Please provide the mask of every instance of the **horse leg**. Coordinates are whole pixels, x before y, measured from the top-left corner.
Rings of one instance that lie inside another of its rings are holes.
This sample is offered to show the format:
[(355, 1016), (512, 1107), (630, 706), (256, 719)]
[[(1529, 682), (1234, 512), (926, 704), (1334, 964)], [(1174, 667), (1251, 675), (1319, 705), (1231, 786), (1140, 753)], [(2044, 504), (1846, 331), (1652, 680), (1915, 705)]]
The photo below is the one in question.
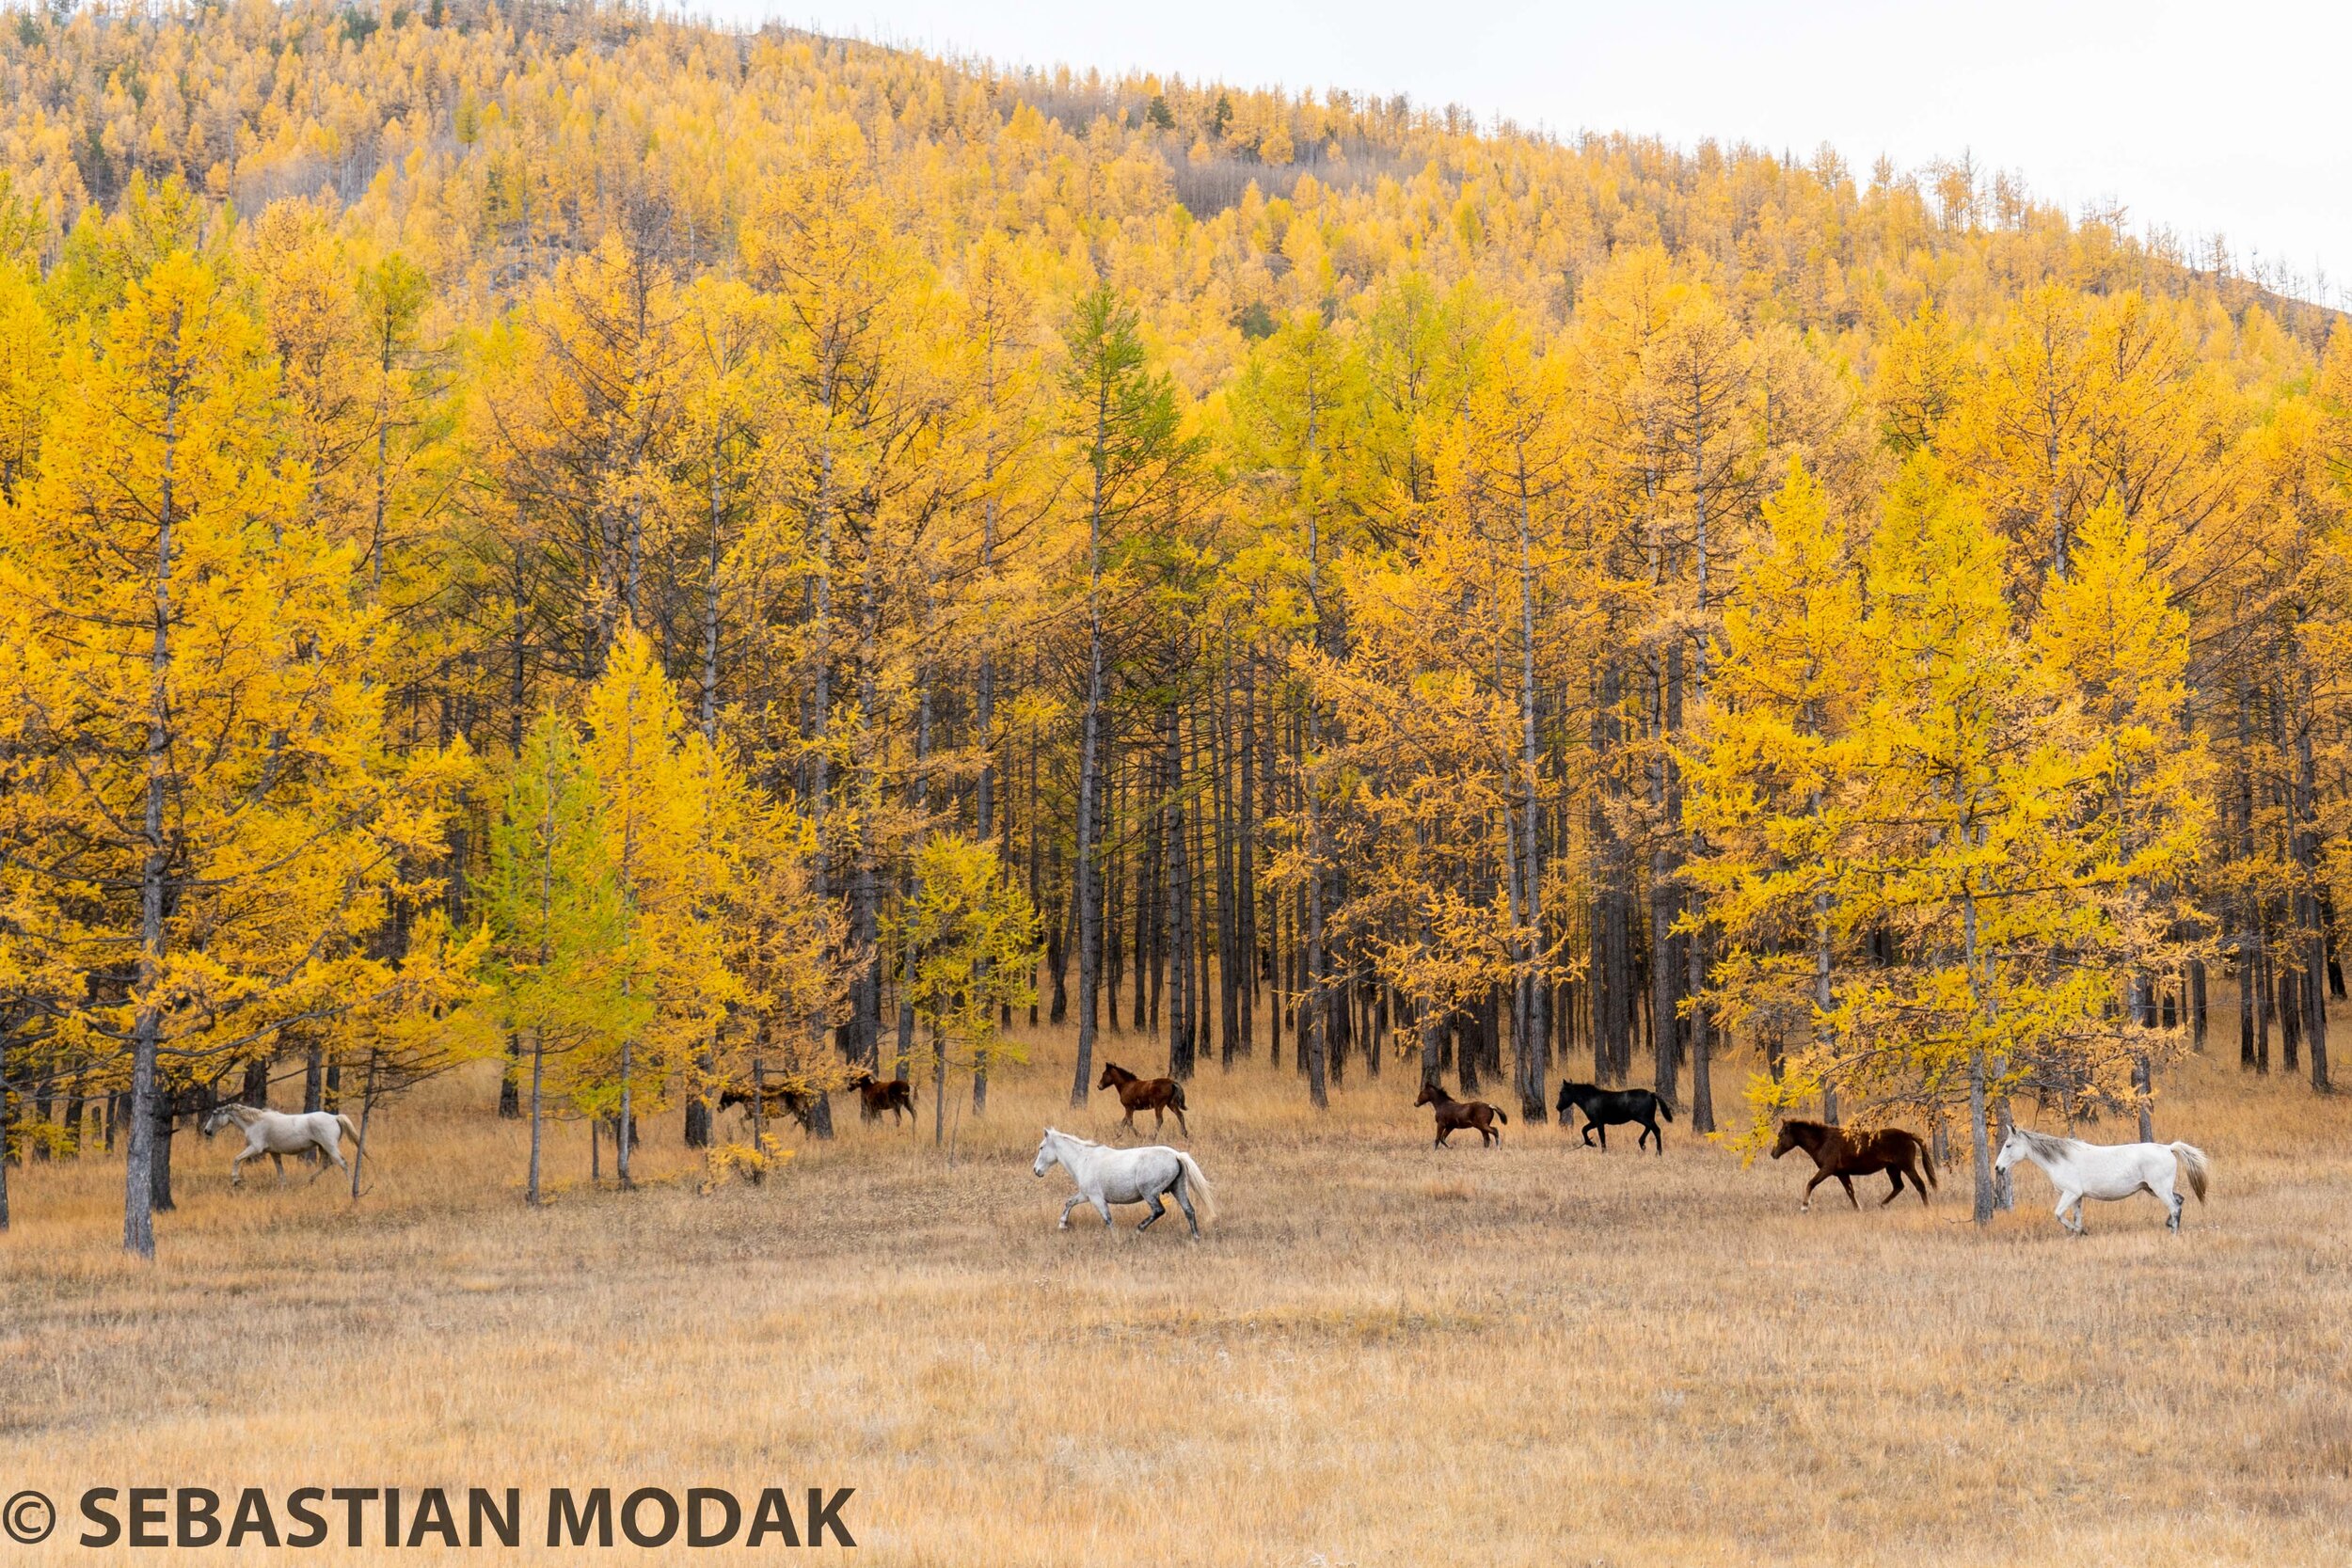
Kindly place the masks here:
[(1148, 1229), (1161, 1218), (1165, 1217), (1166, 1211), (1163, 1194), (1155, 1192), (1150, 1195), (1151, 1212), (1144, 1218), (1137, 1227), (1139, 1233)]
[(2070, 1220), (2069, 1209), (2079, 1204), (2078, 1195), (2061, 1189), (2058, 1195), (2055, 1212), (2062, 1226), (2074, 1235), (2082, 1234), (2078, 1217)]
[(1088, 1201), (1087, 1194), (1079, 1193), (1070, 1197), (1066, 1202), (1062, 1210), (1057, 1229), (1070, 1229), (1070, 1215), (1073, 1209), (1080, 1203)]
[(282, 1185), (285, 1180), (285, 1176), (282, 1154), (273, 1151), (269, 1156), (273, 1161), (278, 1184)]
[(1882, 1200), (1881, 1207), (1890, 1205), (1900, 1194), (1903, 1189), (1903, 1180), (1901, 1166), (1889, 1166), (1888, 1171), (1892, 1184), (1891, 1192)]
[(2167, 1226), (2169, 1230), (2177, 1232), (2185, 1201), (2173, 1188), (2171, 1182), (2168, 1180), (2159, 1187), (2152, 1184), (2142, 1183), (2144, 1188), (2165, 1204), (2168, 1215)]
[(1446, 1139), (1454, 1129), (1450, 1126), (1440, 1125), (1438, 1130), (1435, 1141), (1434, 1148), (1446, 1148)]
[(1179, 1121), (1181, 1134), (1189, 1143), (1189, 1132), (1184, 1110), (1180, 1107), (1172, 1107)]
[[(1599, 1147), (1604, 1155), (1607, 1151), (1606, 1123), (1599, 1123), (1598, 1127), (1599, 1131)], [(1587, 1130), (1588, 1135), (1592, 1130), (1593, 1124), (1588, 1123)]]
[(1837, 1178), (1855, 1211), (1859, 1212), (1859, 1205), (1850, 1177), (1844, 1173), (1840, 1173)]
[(348, 1173), (348, 1167), (340, 1153), (340, 1139), (332, 1146), (323, 1143), (314, 1146), (324, 1157), (320, 1162), (318, 1167), (311, 1180), (312, 1183), (325, 1174), (330, 1162), (335, 1168)]
[(1923, 1207), (1929, 1206), (1928, 1189), (1916, 1167), (1907, 1164), (1905, 1169), (1911, 1180), (1913, 1185), (1921, 1198)]
[(1155, 1117), (1154, 1133), (1155, 1139), (1164, 1135), (1165, 1107), (1156, 1104), (1153, 1106)]
[(1818, 1169), (1806, 1185), (1801, 1204), (1801, 1212), (1809, 1212), (1811, 1196), (1817, 1187), (1831, 1175), (1829, 1171), (1822, 1169)]
[(244, 1162), (261, 1151), (249, 1145), (246, 1148), (233, 1158), (230, 1165), (231, 1187), (242, 1185), (242, 1165)]
[(1190, 1227), (1192, 1237), (1197, 1240), (1200, 1234), (1196, 1212), (1188, 1195), (1187, 1184), (1181, 1176), (1172, 1190)]
[(1093, 1200), (1093, 1205), (1100, 1214), (1106, 1228), (1113, 1227), (1113, 1221), (1109, 1202), (1105, 1196), (1096, 1196)]

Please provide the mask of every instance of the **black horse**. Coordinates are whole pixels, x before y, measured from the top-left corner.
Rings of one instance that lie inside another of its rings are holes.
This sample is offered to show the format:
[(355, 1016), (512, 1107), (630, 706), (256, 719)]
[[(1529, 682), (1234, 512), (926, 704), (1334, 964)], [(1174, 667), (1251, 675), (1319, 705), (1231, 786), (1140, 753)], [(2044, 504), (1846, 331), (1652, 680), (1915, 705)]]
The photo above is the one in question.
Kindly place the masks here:
[(1649, 1089), (1606, 1090), (1593, 1085), (1562, 1081), (1556, 1109), (1565, 1124), (1572, 1105), (1581, 1110), (1586, 1118), (1582, 1132), (1582, 1143), (1591, 1147), (1595, 1128), (1600, 1129), (1600, 1148), (1606, 1152), (1606, 1129), (1608, 1125), (1639, 1122), (1646, 1128), (1636, 1147), (1650, 1139), (1657, 1139), (1657, 1151), (1662, 1156), (1662, 1137), (1655, 1117), (1662, 1116), (1670, 1122), (1674, 1120), (1670, 1105)]

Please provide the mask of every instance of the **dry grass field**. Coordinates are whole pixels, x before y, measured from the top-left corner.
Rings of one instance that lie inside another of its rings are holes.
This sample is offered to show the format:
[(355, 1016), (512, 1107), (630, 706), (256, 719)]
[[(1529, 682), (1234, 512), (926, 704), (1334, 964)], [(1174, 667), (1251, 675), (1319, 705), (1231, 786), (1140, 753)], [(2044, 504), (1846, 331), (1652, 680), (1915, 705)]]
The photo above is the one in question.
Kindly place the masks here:
[[(1349, 1082), (1327, 1118), (1309, 1115), (1288, 1072), (1207, 1070), (1192, 1091), (1197, 1153), (1218, 1186), (1221, 1217), (1197, 1246), (1175, 1216), (1151, 1232), (1052, 1224), (1068, 1181), (1028, 1171), (1041, 1122), (1107, 1137), (1116, 1109), (1066, 1110), (1067, 1048), (1049, 1042), (941, 1152), (911, 1131), (849, 1126), (766, 1185), (700, 1195), (672, 1117), (654, 1132), (644, 1191), (589, 1190), (583, 1131), (558, 1133), (551, 1168), (570, 1184), (545, 1212), (521, 1208), (522, 1133), (490, 1115), (488, 1079), (437, 1086), (380, 1117), (362, 1204), (319, 1186), (226, 1185), (230, 1143), (182, 1134), (180, 1212), (166, 1219), (153, 1268), (118, 1254), (119, 1168), (96, 1161), (16, 1173), (17, 1230), (0, 1243), (0, 1482), (70, 1497), (90, 1484), (320, 1485), (853, 1485), (854, 1559), (880, 1564), (2111, 1564), (2328, 1563), (2351, 1560), (2352, 1104), (2195, 1061), (2169, 1083), (2158, 1127), (2212, 1153), (2214, 1198), (2169, 1237), (2153, 1200), (2091, 1207), (2088, 1240), (2061, 1234), (2038, 1171), (2020, 1172), (2020, 1208), (1979, 1235), (1966, 1222), (1966, 1173), (1949, 1173), (1933, 1207), (1796, 1212), (1805, 1168), (1738, 1161), (1672, 1127), (1665, 1158), (1582, 1150), (1555, 1127), (1511, 1124), (1501, 1149), (1432, 1149), (1406, 1072)], [(397, 1553), (398, 1561), (580, 1561), (657, 1554), (531, 1550)], [(57, 1536), (9, 1563), (134, 1560), (77, 1547), (71, 1502)], [(362, 1553), (138, 1552), (174, 1561), (352, 1560)]]

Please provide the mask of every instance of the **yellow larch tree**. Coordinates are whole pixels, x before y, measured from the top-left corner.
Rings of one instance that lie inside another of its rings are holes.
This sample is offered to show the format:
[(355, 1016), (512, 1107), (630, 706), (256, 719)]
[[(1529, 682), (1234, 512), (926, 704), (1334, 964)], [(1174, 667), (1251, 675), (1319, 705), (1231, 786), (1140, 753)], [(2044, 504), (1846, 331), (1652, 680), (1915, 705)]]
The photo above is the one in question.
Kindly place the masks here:
[(368, 678), (369, 619), (352, 601), (350, 558), (302, 507), (305, 473), (278, 466), (271, 436), (277, 380), (257, 325), (213, 266), (182, 251), (129, 283), (92, 349), (72, 352), (63, 399), (35, 478), (11, 517), (0, 567), (0, 654), (17, 775), (1, 809), (19, 905), (94, 977), (68, 1009), (68, 1026), (91, 1051), (118, 1064), (132, 1103), (123, 1241), (131, 1252), (152, 1255), (154, 1210), (170, 1206), (168, 1150), (176, 1094), (303, 1021), (323, 1017), (384, 985), (388, 964), (366, 950), (404, 869), (435, 862), (457, 756), (390, 754), (381, 689)]

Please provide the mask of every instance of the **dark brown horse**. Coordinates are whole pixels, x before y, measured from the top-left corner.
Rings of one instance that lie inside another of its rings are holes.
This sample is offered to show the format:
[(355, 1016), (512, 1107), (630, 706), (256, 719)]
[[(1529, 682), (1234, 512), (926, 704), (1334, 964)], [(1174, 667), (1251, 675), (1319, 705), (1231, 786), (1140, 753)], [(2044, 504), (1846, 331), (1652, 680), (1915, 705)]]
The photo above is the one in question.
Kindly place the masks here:
[(879, 1080), (870, 1070), (862, 1069), (851, 1085), (859, 1090), (862, 1117), (867, 1123), (877, 1122), (885, 1112), (892, 1114), (895, 1122), (901, 1113), (910, 1119), (914, 1116), (912, 1085), (906, 1079)]
[(1105, 1061), (1097, 1089), (1115, 1088), (1125, 1112), (1122, 1121), (1129, 1130), (1139, 1132), (1133, 1119), (1136, 1111), (1152, 1108), (1155, 1115), (1155, 1134), (1162, 1129), (1166, 1113), (1176, 1114), (1183, 1136), (1189, 1140), (1189, 1131), (1185, 1119), (1186, 1105), (1182, 1085), (1171, 1078), (1142, 1079), (1118, 1065)]
[(1472, 1127), (1482, 1134), (1482, 1148), (1499, 1144), (1500, 1135), (1495, 1123), (1507, 1124), (1507, 1116), (1495, 1106), (1481, 1101), (1456, 1101), (1441, 1087), (1433, 1082), (1424, 1082), (1414, 1106), (1433, 1106), (1437, 1131), (1434, 1147), (1445, 1147), (1452, 1132)]
[(1776, 1160), (1792, 1148), (1803, 1147), (1816, 1163), (1817, 1172), (1806, 1186), (1803, 1209), (1809, 1210), (1811, 1193), (1822, 1180), (1836, 1178), (1858, 1212), (1851, 1177), (1888, 1173), (1893, 1183), (1891, 1192), (1882, 1200), (1882, 1208), (1900, 1195), (1907, 1175), (1926, 1206), (1929, 1185), (1936, 1180), (1931, 1155), (1918, 1136), (1899, 1129), (1885, 1129), (1859, 1134), (1816, 1121), (1794, 1119), (1783, 1122), (1772, 1156)]

